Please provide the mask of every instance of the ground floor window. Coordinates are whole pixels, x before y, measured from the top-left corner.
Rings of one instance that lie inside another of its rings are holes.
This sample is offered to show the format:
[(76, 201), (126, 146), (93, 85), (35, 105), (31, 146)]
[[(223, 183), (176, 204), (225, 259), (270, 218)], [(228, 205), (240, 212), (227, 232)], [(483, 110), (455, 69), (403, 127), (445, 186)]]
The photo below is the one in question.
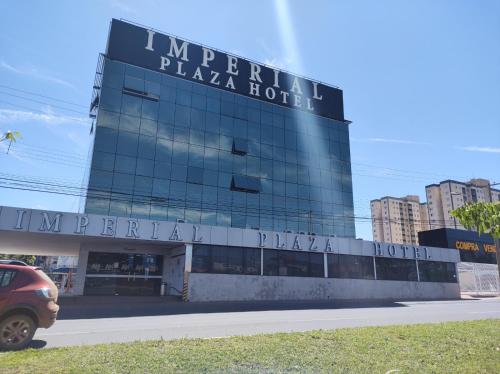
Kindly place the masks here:
[(99, 252), (90, 252), (88, 258), (87, 267), (86, 271), (87, 275), (94, 274), (127, 275), (162, 276), (163, 256), (159, 255), (137, 254), (121, 253)]
[(311, 277), (324, 277), (324, 264), (323, 266), (324, 257), (323, 253), (274, 250), (264, 249), (264, 275), (292, 276)]
[(327, 256), (328, 266), (328, 276), (331, 278), (340, 278), (363, 279), (375, 279), (373, 257), (365, 256), (334, 254), (330, 254)]
[(211, 273), (232, 274), (255, 275), (260, 275), (261, 261), (261, 250), (256, 248), (229, 247), (221, 246), (195, 245), (193, 249), (192, 268), (192, 272), (197, 273)]
[(446, 262), (430, 261), (419, 261), (418, 266), (420, 281), (427, 282), (440, 282), (457, 283), (457, 276), (456, 272), (455, 263)]
[[(262, 252), (262, 275), (267, 276), (325, 277), (324, 253), (314, 252), (267, 249), (223, 246), (193, 245), (192, 273), (207, 273), (253, 275), (261, 275), (261, 250)], [(417, 275), (417, 262), (413, 259), (404, 259), (381, 257), (350, 255), (327, 253), (328, 278), (379, 280), (417, 281), (420, 274), (420, 280), (427, 282), (456, 282), (455, 263), (429, 261), (418, 261), (419, 273)]]
[(415, 260), (375, 257), (377, 280), (388, 280), (411, 281), (418, 281), (417, 272), (416, 262)]

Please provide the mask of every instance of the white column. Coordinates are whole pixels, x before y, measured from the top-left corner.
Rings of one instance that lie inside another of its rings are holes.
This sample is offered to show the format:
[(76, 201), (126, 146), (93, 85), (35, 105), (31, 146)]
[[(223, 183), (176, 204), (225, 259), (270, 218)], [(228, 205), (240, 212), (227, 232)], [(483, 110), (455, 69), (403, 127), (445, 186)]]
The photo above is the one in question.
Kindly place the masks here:
[(188, 243), (186, 244), (185, 245), (185, 261), (184, 272), (191, 272), (192, 268), (192, 264), (193, 248), (192, 244)]
[(264, 260), (263, 251), (265, 249), (261, 248), (261, 258), (260, 275), (263, 276), (264, 274), (263, 275), (264, 267), (264, 262), (263, 264)]
[(191, 273), (192, 267), (193, 246), (189, 243), (185, 243), (185, 262), (183, 275), (182, 298), (183, 302), (188, 302), (189, 300), (189, 273)]
[(83, 295), (85, 282), (86, 278), (86, 273), (88, 258), (89, 251), (84, 244), (80, 244), (77, 268), (77, 272), (74, 276), (73, 281), (73, 295), (78, 296)]
[(324, 253), (324, 277), (327, 278), (328, 278), (329, 274), (328, 273), (328, 260), (327, 262), (328, 257), (327, 253)]

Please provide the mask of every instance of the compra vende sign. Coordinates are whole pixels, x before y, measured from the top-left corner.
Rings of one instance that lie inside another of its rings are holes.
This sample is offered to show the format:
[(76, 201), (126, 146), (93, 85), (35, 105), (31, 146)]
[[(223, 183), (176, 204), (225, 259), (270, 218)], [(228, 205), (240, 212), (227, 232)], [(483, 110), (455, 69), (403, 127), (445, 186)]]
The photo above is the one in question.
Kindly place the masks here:
[(479, 246), (477, 243), (465, 241), (461, 241), (457, 240), (455, 243), (455, 248), (461, 250), (476, 251), (480, 251)]
[(461, 250), (477, 252), (479, 252), (481, 247), (482, 246), (485, 252), (490, 253), (496, 253), (496, 246), (492, 244), (483, 243), (479, 243), (467, 241), (462, 241), (458, 240), (456, 241), (455, 242), (455, 248)]

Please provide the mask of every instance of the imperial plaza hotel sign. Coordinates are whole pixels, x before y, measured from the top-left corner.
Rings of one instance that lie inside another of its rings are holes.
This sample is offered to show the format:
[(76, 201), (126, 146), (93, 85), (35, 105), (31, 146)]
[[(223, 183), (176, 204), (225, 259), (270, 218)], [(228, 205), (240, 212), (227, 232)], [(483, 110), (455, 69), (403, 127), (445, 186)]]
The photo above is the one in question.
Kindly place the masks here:
[(344, 121), (342, 90), (279, 70), (210, 48), (132, 24), (113, 19), (107, 49), (107, 58), (131, 64), (235, 93), (255, 98), (283, 106), (301, 110), (321, 116), (337, 120)]

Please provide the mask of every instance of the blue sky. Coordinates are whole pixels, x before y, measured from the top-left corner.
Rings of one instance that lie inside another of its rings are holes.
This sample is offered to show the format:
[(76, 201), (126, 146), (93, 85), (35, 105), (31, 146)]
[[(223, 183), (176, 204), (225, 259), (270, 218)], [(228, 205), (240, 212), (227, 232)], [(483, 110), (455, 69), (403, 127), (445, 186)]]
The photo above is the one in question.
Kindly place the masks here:
[[(351, 148), (356, 216), (369, 217), (369, 200), (383, 196), (415, 194), (424, 199), (425, 185), (447, 179), (466, 180), (477, 176), (500, 182), (500, 2), (495, 0), (469, 1), (450, 0), (282, 1), (263, 0), (173, 1), (95, 1), (78, 2), (44, 1), (4, 1), (0, 3), (0, 130), (20, 130), (24, 136), (8, 154), (0, 149), (0, 185), (16, 187), (19, 179), (37, 180), (42, 183), (80, 186), (88, 148), (90, 124), (87, 114), (98, 54), (104, 51), (110, 19), (114, 17), (130, 20), (220, 49), (273, 65), (341, 87), (344, 91), (346, 117), (351, 120)], [(77, 197), (0, 188), (0, 205), (74, 211), (78, 209)], [(360, 219), (357, 223), (357, 236), (371, 240), (371, 224)]]

